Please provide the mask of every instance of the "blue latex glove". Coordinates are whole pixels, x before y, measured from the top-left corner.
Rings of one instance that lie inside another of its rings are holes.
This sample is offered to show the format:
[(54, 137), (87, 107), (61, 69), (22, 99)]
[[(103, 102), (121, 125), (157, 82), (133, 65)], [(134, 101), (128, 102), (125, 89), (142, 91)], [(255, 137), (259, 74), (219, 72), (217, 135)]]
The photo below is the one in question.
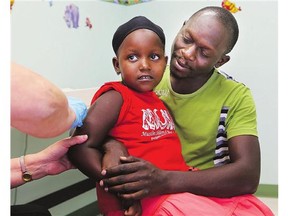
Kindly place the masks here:
[(81, 127), (83, 124), (82, 120), (86, 117), (87, 113), (87, 108), (85, 104), (85, 103), (80, 100), (69, 96), (70, 97), (67, 97), (69, 105), (70, 108), (75, 112), (76, 118), (71, 127), (71, 129), (75, 128), (76, 127)]

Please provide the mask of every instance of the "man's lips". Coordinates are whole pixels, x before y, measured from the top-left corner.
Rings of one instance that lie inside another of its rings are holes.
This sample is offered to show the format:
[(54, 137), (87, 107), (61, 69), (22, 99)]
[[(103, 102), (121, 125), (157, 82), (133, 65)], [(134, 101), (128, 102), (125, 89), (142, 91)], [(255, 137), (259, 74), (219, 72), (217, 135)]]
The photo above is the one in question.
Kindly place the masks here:
[(174, 58), (175, 60), (175, 65), (178, 69), (182, 70), (186, 69), (186, 70), (188, 69), (189, 71), (190, 68), (186, 60), (182, 57), (175, 56)]
[(176, 57), (176, 60), (178, 64), (182, 67), (186, 67), (185, 68), (187, 67), (186, 64), (186, 63), (184, 59), (180, 57)]

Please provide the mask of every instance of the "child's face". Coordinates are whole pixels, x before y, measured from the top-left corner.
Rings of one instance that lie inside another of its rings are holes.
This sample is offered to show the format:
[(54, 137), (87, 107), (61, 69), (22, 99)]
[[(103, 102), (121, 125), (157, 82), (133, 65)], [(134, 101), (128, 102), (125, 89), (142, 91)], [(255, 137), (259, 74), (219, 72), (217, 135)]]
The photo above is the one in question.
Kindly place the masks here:
[(137, 91), (141, 92), (145, 92), (150, 91), (161, 81), (166, 65), (167, 61), (167, 57), (165, 55), (164, 46), (161, 41), (157, 34), (150, 30), (146, 29), (140, 29), (134, 31), (127, 36), (122, 43), (118, 50), (118, 55), (116, 60), (114, 60), (114, 64), (115, 70), (121, 73), (122, 79), (125, 84), (129, 87)]

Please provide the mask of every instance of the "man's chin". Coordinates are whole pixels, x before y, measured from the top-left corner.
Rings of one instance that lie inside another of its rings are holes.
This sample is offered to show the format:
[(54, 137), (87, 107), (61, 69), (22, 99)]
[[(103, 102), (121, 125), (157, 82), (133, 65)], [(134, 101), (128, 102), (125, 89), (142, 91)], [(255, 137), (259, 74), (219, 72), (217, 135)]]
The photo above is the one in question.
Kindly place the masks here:
[(174, 70), (171, 70), (170, 73), (171, 76), (176, 79), (185, 79), (187, 76), (184, 74)]
[(180, 69), (174, 66), (175, 65), (170, 65), (170, 72), (171, 76), (177, 79), (183, 79), (188, 77), (189, 72), (186, 70), (188, 69), (184, 70), (178, 70)]

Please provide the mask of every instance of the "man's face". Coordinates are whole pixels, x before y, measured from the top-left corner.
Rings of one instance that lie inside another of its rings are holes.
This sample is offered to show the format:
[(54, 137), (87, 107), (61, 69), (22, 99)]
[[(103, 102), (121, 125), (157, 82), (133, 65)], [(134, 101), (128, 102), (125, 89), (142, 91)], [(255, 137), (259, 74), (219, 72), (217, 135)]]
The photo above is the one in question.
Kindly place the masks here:
[(176, 37), (172, 46), (170, 66), (171, 72), (175, 77), (182, 78), (193, 77), (197, 76), (206, 75), (211, 72), (215, 65), (219, 62), (226, 52), (229, 36), (225, 27), (220, 23), (217, 20), (214, 13), (210, 12), (205, 12), (201, 14), (196, 16), (195, 16), (188, 21), (180, 30)]

